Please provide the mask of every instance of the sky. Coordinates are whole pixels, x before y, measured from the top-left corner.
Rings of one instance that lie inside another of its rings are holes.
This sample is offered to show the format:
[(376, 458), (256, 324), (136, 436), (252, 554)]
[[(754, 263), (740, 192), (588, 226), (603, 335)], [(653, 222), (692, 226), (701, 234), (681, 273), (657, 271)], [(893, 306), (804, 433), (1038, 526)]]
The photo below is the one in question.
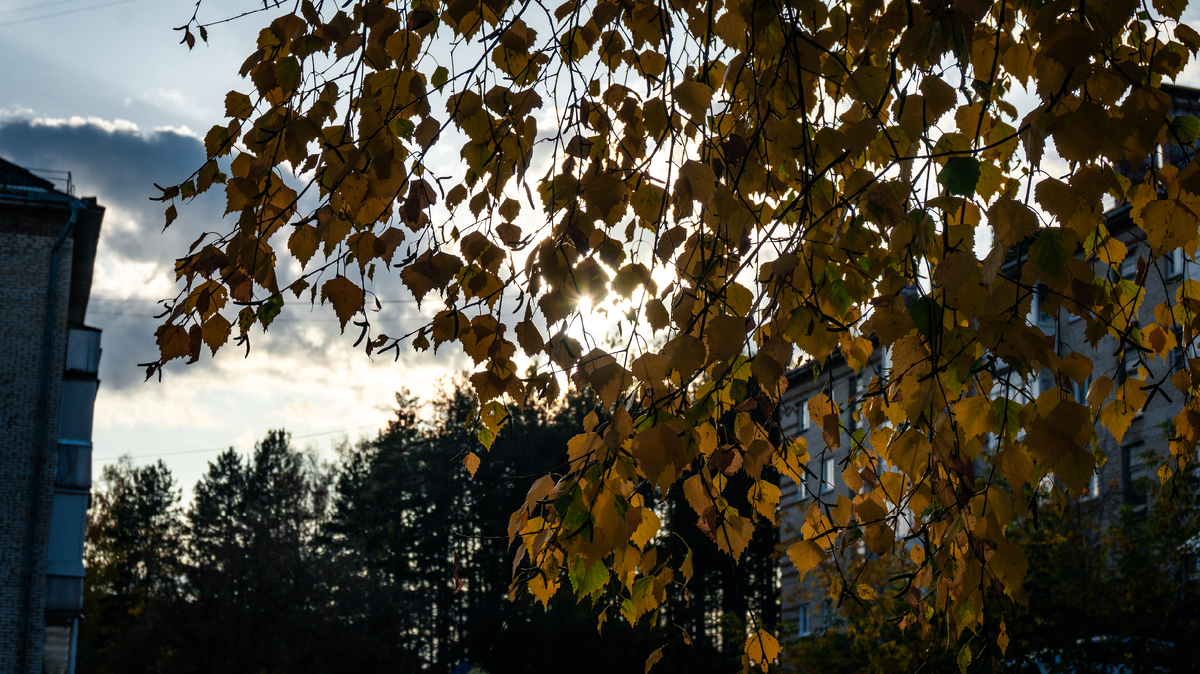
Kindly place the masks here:
[[(444, 351), (436, 356), (403, 350), (397, 363), (390, 354), (372, 359), (352, 346), (358, 334), (341, 334), (328, 306), (311, 312), (305, 303), (290, 303), (265, 335), (255, 330), (249, 355), (232, 345), (190, 367), (174, 360), (161, 380), (146, 381), (138, 363), (156, 359), (154, 302), (176, 294), (171, 264), (201, 231), (222, 228), (219, 195), (190, 204), (172, 227), (162, 234), (162, 205), (148, 199), (156, 193), (153, 184), (177, 184), (205, 160), (200, 138), (214, 123), (223, 123), (223, 97), (228, 90), (250, 88), (236, 73), (264, 22), (260, 16), (210, 29), (210, 43), (188, 51), (172, 27), (184, 24), (194, 11), (194, 3), (175, 0), (0, 0), (0, 105), (0, 157), (25, 167), (70, 171), (78, 196), (96, 196), (105, 209), (87, 321), (102, 330), (101, 385), (95, 408), (93, 473), (125, 453), (141, 465), (162, 458), (187, 494), (220, 449), (232, 446), (245, 453), (272, 428), (287, 428), (300, 446), (310, 445), (332, 460), (335, 441), (373, 437), (392, 414), (396, 392), (403, 387), (429, 399), (442, 377), (470, 365), (464, 357)], [(421, 323), (411, 298), (395, 283), (381, 286), (386, 305), (377, 322), (388, 333)], [(229, 16), (255, 3), (205, 0), (201, 16), (205, 21)], [(425, 315), (438, 305), (426, 302)]]

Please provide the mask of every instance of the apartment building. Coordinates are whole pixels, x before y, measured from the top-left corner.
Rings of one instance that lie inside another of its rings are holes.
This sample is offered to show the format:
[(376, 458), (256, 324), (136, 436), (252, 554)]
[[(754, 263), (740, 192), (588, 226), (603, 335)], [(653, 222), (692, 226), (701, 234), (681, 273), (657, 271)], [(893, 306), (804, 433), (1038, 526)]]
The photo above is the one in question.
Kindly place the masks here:
[[(1119, 443), (1106, 428), (1098, 427), (1098, 448), (1106, 460), (1093, 476), (1081, 500), (1091, 502), (1087, 510), (1102, 521), (1121, 505), (1141, 506), (1146, 500), (1138, 484), (1153, 476), (1158, 464), (1154, 457), (1167, 455), (1170, 423), (1183, 405), (1183, 395), (1170, 384), (1168, 375), (1186, 359), (1200, 357), (1196, 342), (1178, 347), (1164, 359), (1132, 349), (1107, 334), (1093, 347), (1085, 335), (1086, 321), (1054, 306), (1044, 286), (1031, 292), (1028, 322), (1042, 330), (1060, 356), (1077, 351), (1094, 362), (1092, 378), (1107, 374), (1118, 384), (1128, 377), (1140, 377), (1145, 381), (1165, 379), (1162, 390), (1134, 420)], [(822, 363), (810, 362), (788, 373), (789, 386), (777, 411), (780, 428), (785, 437), (806, 439), (810, 456), (807, 479), (800, 484), (781, 476), (781, 541), (797, 540), (806, 510), (815, 498), (832, 505), (840, 494), (855, 496), (841, 474), (848, 464), (852, 438), (862, 422), (856, 414), (865, 397), (879, 394), (879, 378), (887, 379), (888, 353), (878, 348), (866, 365), (856, 373), (837, 351)], [(1127, 246), (1127, 255), (1116, 272), (1124, 280), (1133, 281), (1142, 267), (1145, 275), (1144, 297), (1136, 319), (1143, 324), (1154, 322), (1154, 307), (1173, 297), (1182, 280), (1200, 277), (1195, 251), (1179, 250), (1152, 260), (1142, 232), (1131, 219), (1129, 204), (1121, 204), (1104, 214), (1109, 232)], [(812, 574), (802, 582), (786, 555), (781, 559), (782, 619), (800, 637), (836, 625), (837, 608)], [(998, 361), (992, 397), (1004, 395), (1024, 404), (1049, 387), (1059, 386), (1047, 370), (1025, 378), (1009, 372)], [(806, 401), (822, 392), (840, 406), (843, 436), (839, 449), (829, 449), (809, 416)], [(1166, 85), (1161, 87), (1174, 98), (1172, 114), (1200, 115), (1200, 90)], [(1150, 161), (1179, 166), (1195, 156), (1195, 149), (1165, 146)], [(1028, 242), (1013, 248), (1001, 272), (1017, 279), (1028, 250)], [(1130, 179), (1141, 181), (1146, 165), (1117, 167)], [(1091, 379), (1070, 391), (1083, 403)], [(898, 538), (909, 533), (901, 520), (896, 527)], [(919, 296), (915, 289), (907, 299), (909, 304)]]
[(91, 431), (100, 349), (100, 331), (84, 325), (98, 238), (104, 211), (94, 198), (75, 199), (69, 173), (50, 179), (0, 159), (0, 511), (0, 671), (32, 674), (73, 672), (75, 639), (81, 614), (84, 576), (83, 549), (91, 479)]

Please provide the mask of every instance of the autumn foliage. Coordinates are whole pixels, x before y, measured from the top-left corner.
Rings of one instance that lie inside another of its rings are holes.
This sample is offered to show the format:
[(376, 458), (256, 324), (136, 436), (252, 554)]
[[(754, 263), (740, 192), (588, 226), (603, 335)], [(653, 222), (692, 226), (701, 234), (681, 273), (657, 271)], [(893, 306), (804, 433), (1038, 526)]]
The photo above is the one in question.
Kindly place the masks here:
[[(1189, 280), (1146, 320), (1136, 321), (1150, 273), (1114, 281), (1126, 247), (1107, 229), (1105, 207), (1126, 202), (1155, 259), (1199, 244), (1200, 164), (1145, 163), (1165, 142), (1190, 148), (1200, 128), (1196, 118), (1174, 117), (1160, 84), (1177, 76), (1200, 47), (1200, 34), (1179, 21), (1183, 3), (857, 0), (598, 0), (550, 5), (502, 0), (352, 0), (343, 7), (304, 0), (265, 27), (241, 69), (248, 90), (226, 96), (227, 122), (206, 134), (209, 159), (187, 182), (163, 189), (168, 224), (178, 216), (174, 202), (223, 189), (229, 226), (223, 234), (201, 236), (176, 266), (181, 289), (157, 334), (161, 364), (247, 340), (291, 302), (329, 304), (344, 328), (353, 320), (368, 352), (461, 348), (474, 362), (480, 438), (486, 447), (506, 422), (508, 403), (558, 392), (566, 378), (593, 388), (604, 407), (568, 445), (569, 466), (536, 482), (508, 527), (519, 561), (512, 592), (526, 587), (544, 603), (565, 584), (582, 597), (613, 587), (624, 597), (620, 611), (631, 623), (661, 607), (668, 586), (689, 582), (692, 560), (660, 553), (659, 518), (643, 493), (682, 490), (704, 530), (736, 560), (758, 524), (774, 522), (780, 493), (764, 469), (800, 478), (809, 449), (776, 433), (772, 416), (797, 357), (820, 362), (837, 349), (856, 370), (878, 349), (890, 350), (891, 369), (862, 395), (863, 432), (851, 438), (854, 464), (874, 476), (852, 501), (810, 510), (790, 556), (802, 572), (819, 564), (846, 534), (889, 537), (902, 507), (916, 517), (909, 545), (891, 547), (916, 565), (908, 624), (924, 624), (935, 610), (959, 631), (980, 629), (991, 592), (1021, 599), (1026, 557), (1005, 530), (1027, 513), (1028, 490), (1051, 474), (1065, 493), (1081, 493), (1098, 461), (1091, 444), (1100, 423), (1118, 437), (1171, 373), (1151, 366), (1200, 330), (1200, 284)], [(1050, 307), (1082, 318), (1093, 345), (1107, 335), (1144, 356), (1143, 376), (1119, 380), (1079, 354), (1063, 354), (1028, 317), (1032, 295), (1044, 283)], [(377, 279), (394, 271), (416, 300), (442, 305), (426, 324), (406, 335), (383, 335), (374, 326)], [(1200, 435), (1200, 367), (1188, 365), (1170, 379), (1189, 398), (1172, 431), (1171, 452), (1180, 464), (1191, 458)], [(1025, 405), (1007, 388), (991, 393), (1001, 367), (1026, 377), (1048, 369), (1057, 385)], [(816, 399), (808, 406), (830, 445), (841, 443), (843, 402)], [(774, 636), (751, 628), (745, 656), (765, 669), (780, 649)], [(607, 337), (586, 332), (583, 319), (602, 309)], [(750, 477), (749, 494), (726, 494), (736, 472)], [(1085, 403), (1069, 394), (1092, 376)], [(201, 21), (182, 27), (189, 45)], [(1016, 248), (1023, 264), (1004, 266)]]

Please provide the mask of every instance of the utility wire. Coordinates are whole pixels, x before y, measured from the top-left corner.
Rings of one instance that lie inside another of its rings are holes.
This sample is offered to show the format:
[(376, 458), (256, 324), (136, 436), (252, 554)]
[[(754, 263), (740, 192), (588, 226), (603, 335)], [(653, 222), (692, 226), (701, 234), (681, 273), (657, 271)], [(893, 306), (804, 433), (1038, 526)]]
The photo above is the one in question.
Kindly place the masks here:
[[(231, 445), (217, 447), (169, 452), (154, 454), (133, 456), (130, 458), (141, 459), (218, 451), (241, 448), (253, 447), (255, 444)], [(291, 439), (296, 440), (340, 433), (374, 427), (378, 428), (383, 424), (369, 424), (363, 426), (327, 431), (292, 437)], [(122, 456), (115, 457), (94, 457), (93, 462), (109, 462), (121, 460)]]
[(139, 1), (137, 0), (115, 0), (115, 1), (92, 6), (79, 8), (17, 20), (0, 23), (0, 27), (21, 24), (44, 19), (51, 18), (104, 8)]
[[(50, 2), (30, 4), (17, 7), (7, 8), (0, 9), (0, 14), (5, 14), (31, 10), (38, 9), (43, 9), (64, 4), (68, 4), (80, 1), (81, 0), (58, 0), (54, 2)], [(39, 169), (27, 169), (28, 170), (41, 170)]]
[[(132, 303), (139, 303), (158, 304), (161, 300), (142, 299), (134, 298), (90, 298), (88, 302), (109, 302)], [(416, 299), (400, 299), (398, 300), (378, 300), (382, 304), (416, 304)]]

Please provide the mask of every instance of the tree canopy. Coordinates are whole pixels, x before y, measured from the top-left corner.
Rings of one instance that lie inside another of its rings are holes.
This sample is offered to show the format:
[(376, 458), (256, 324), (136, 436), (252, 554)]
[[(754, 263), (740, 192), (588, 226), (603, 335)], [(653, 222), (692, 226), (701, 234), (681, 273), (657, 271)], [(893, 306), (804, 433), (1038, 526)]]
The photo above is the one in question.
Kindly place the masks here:
[[(767, 467), (799, 479), (808, 447), (778, 434), (772, 416), (797, 356), (821, 362), (836, 350), (857, 370), (880, 348), (890, 352), (891, 370), (866, 388), (848, 470), (862, 477), (859, 495), (807, 511), (803, 535), (787, 552), (803, 575), (851, 538), (891, 538), (904, 508), (916, 519), (907, 544), (888, 548), (913, 562), (907, 625), (944, 615), (955, 632), (982, 630), (989, 594), (1020, 598), (1028, 559), (1007, 528), (1028, 513), (1028, 491), (1052, 475), (1059, 493), (1082, 493), (1098, 460), (1092, 441), (1102, 425), (1117, 437), (1167, 381), (1187, 398), (1170, 434), (1174, 462), (1188, 461), (1200, 436), (1200, 362), (1185, 362), (1177, 372), (1158, 364), (1199, 329), (1200, 284), (1189, 280), (1140, 322), (1138, 309), (1165, 253), (1199, 245), (1200, 163), (1177, 166), (1148, 160), (1163, 143), (1190, 149), (1200, 128), (1195, 117), (1174, 116), (1161, 84), (1178, 76), (1200, 47), (1200, 34), (1179, 21), (1186, 3), (860, 0), (569, 0), (558, 6), (506, 0), (350, 0), (342, 5), (301, 0), (265, 27), (241, 69), (248, 89), (225, 97), (227, 121), (205, 135), (208, 159), (187, 181), (162, 188), (168, 226), (178, 217), (177, 202), (223, 189), (229, 226), (199, 237), (175, 266), (180, 289), (157, 333), (160, 355), (146, 370), (248, 340), (292, 302), (329, 304), (344, 328), (353, 320), (367, 353), (460, 347), (473, 360), (477, 435), (486, 448), (526, 397), (556, 395), (568, 378), (595, 391), (601, 404), (566, 447), (569, 463), (535, 482), (508, 525), (517, 556), (512, 592), (526, 588), (545, 604), (565, 584), (581, 598), (614, 588), (628, 622), (655, 611), (695, 573), (692, 555), (670, 548), (647, 492), (683, 494), (706, 532), (735, 560), (742, 558), (757, 523), (775, 521), (780, 489), (764, 477)], [(1063, 354), (1026, 315), (1040, 286), (1047, 306), (1082, 318), (1093, 346), (1107, 335), (1140, 356), (1137, 377), (1096, 370), (1085, 354)], [(405, 335), (384, 335), (373, 325), (385, 276), (394, 270), (414, 299), (442, 303), (429, 322)], [(1126, 202), (1151, 251), (1131, 281), (1116, 274), (1127, 248), (1106, 226), (1105, 208)], [(1048, 369), (1055, 383), (1033, 401), (991, 391), (1001, 368), (1027, 377)], [(844, 402), (818, 398), (808, 405), (829, 446), (841, 445)], [(769, 630), (752, 624), (744, 656), (765, 669), (780, 648)], [(180, 30), (189, 46), (208, 35), (198, 11)], [(472, 473), (483, 459), (472, 451), (462, 459)], [(1094, 378), (1084, 402), (1070, 392)], [(1016, 246), (1023, 264), (1003, 267)]]

